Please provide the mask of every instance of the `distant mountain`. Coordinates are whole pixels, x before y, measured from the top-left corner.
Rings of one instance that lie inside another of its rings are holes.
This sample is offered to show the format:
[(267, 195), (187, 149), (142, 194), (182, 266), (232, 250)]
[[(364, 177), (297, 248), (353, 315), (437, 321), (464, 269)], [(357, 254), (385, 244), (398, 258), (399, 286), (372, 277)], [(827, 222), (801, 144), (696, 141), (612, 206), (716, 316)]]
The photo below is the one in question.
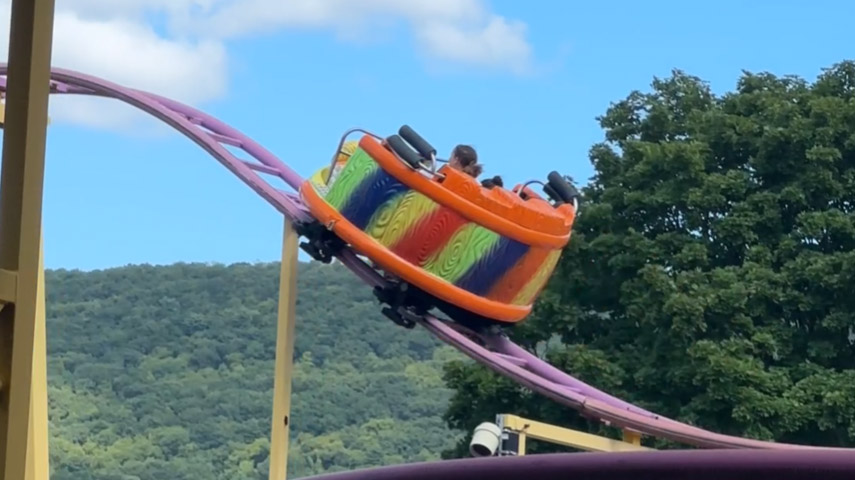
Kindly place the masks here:
[[(279, 264), (240, 264), (228, 265), (178, 264), (169, 266), (133, 266), (90, 272), (60, 270), (47, 272), (48, 341), (52, 479), (57, 480), (204, 479), (267, 479)], [(443, 362), (459, 356), (423, 331), (401, 329), (382, 316), (370, 290), (341, 266), (302, 262), (299, 267), (298, 319), (289, 469), (293, 477), (354, 468), (433, 459), (458, 440), (441, 420), (451, 394), (441, 379)]]

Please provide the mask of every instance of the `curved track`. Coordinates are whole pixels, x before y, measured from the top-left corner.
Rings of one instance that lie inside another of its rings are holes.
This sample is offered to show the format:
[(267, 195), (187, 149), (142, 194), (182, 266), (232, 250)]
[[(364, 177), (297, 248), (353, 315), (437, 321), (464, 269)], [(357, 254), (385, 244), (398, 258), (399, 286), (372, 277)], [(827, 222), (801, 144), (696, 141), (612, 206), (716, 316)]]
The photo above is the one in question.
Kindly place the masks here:
[(311, 479), (316, 480), (469, 480), (475, 479), (510, 480), (533, 477), (539, 480), (564, 480), (569, 479), (606, 480), (755, 480), (764, 477), (780, 480), (850, 480), (855, 466), (855, 456), (845, 451), (832, 451), (810, 452), (728, 450), (720, 451), (676, 451), (531, 455), (516, 457), (483, 458), (454, 460), (424, 464), (419, 463), (320, 475)]
[[(559, 370), (516, 345), (502, 334), (477, 334), (427, 315), (419, 322), (434, 335), (491, 369), (586, 415), (620, 427), (633, 429), (645, 434), (706, 448), (811, 449), (815, 447), (771, 443), (713, 433), (659, 416), (613, 397)], [(51, 73), (51, 94), (99, 96), (114, 98), (144, 111), (168, 124), (198, 144), (275, 208), (294, 222), (305, 222), (313, 220), (297, 194), (302, 178), (274, 155), (239, 131), (197, 109), (157, 95), (121, 86), (99, 78), (68, 70), (56, 68)], [(383, 285), (383, 278), (348, 249), (338, 255), (340, 261), (371, 286)], [(278, 177), (294, 190), (289, 192), (274, 188), (265, 176)], [(5, 92), (7, 64), (0, 64), (0, 90)], [(247, 155), (240, 159), (225, 146), (232, 146)]]

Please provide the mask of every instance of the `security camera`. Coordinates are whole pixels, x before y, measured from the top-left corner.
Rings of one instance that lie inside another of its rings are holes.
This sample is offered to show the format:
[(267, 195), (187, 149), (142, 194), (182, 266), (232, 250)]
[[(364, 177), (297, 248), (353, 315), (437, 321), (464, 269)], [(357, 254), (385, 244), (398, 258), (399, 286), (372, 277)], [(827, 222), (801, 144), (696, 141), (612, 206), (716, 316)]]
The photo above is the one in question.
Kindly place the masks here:
[(469, 448), (470, 454), (474, 457), (485, 457), (495, 455), (499, 447), (502, 433), (501, 428), (496, 424), (489, 422), (483, 422), (475, 428)]

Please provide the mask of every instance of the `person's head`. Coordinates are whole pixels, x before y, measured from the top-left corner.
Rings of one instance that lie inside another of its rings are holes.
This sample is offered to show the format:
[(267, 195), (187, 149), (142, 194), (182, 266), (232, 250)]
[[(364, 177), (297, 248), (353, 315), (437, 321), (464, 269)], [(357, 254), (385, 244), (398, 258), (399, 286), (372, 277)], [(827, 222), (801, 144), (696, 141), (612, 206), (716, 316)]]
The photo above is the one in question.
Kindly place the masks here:
[(495, 187), (503, 187), (503, 182), (502, 178), (498, 175), (494, 176), (494, 177), (483, 180), (481, 183), (483, 187), (491, 189)]
[(477, 153), (473, 147), (466, 145), (457, 145), (453, 150), (448, 163), (450, 167), (460, 170), (476, 178), (482, 171), (482, 166), (477, 163)]

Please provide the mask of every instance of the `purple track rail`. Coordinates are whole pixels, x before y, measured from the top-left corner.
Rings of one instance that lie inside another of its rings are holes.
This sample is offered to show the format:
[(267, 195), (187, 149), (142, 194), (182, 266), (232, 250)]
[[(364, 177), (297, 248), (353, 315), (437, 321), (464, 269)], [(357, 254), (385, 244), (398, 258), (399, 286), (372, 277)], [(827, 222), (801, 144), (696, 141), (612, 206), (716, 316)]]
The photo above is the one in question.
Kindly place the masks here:
[[(814, 452), (833, 449), (766, 442), (718, 434), (672, 420), (647, 411), (609, 395), (556, 368), (515, 344), (502, 334), (478, 334), (427, 315), (419, 322), (431, 333), (492, 370), (586, 415), (622, 428), (629, 428), (645, 434), (704, 448), (724, 449), (809, 450)], [(273, 154), (236, 129), (194, 108), (154, 94), (121, 86), (105, 80), (70, 70), (56, 68), (51, 71), (51, 94), (84, 95), (114, 98), (146, 112), (169, 125), (199, 145), (280, 212), (293, 221), (305, 221), (313, 219), (297, 194), (303, 179)], [(383, 285), (383, 278), (347, 248), (337, 258), (370, 286)], [(273, 187), (265, 176), (278, 177), (294, 191), (289, 192)], [(6, 92), (7, 64), (0, 62), (0, 91)], [(247, 158), (239, 158), (225, 146), (233, 146), (245, 153)], [(475, 471), (487, 473), (492, 468), (479, 464)]]
[(723, 450), (665, 451), (639, 452), (555, 454), (451, 460), (440, 462), (408, 464), (321, 475), (309, 478), (313, 480), (467, 480), (479, 479), (500, 480), (517, 480), (521, 478), (534, 478), (538, 480), (733, 480), (755, 480), (764, 477), (776, 480), (851, 480), (855, 469), (855, 456), (845, 451), (808, 451), (738, 450)]

